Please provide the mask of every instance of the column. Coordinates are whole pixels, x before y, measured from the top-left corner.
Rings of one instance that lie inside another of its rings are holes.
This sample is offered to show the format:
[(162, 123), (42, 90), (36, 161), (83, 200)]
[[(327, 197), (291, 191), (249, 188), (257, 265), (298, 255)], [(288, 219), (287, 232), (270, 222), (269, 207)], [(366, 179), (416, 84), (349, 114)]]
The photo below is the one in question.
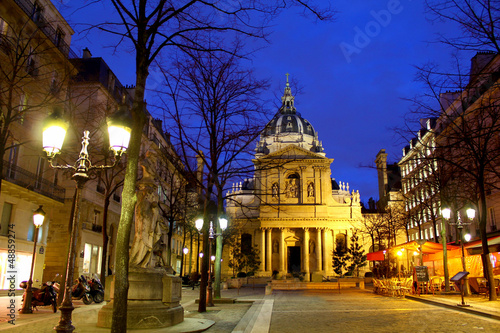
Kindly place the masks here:
[(280, 264), (280, 273), (284, 274), (288, 273), (286, 271), (285, 259), (286, 257), (285, 254), (286, 246), (284, 239), (285, 234), (285, 230), (284, 228), (280, 228), (280, 244), (279, 248)]
[(305, 173), (304, 171), (308, 168), (305, 166), (300, 166), (300, 194), (299, 199), (300, 199), (299, 203), (305, 203), (307, 199), (307, 181), (305, 178)]
[(328, 235), (331, 231), (329, 229), (325, 229), (323, 232), (323, 239), (322, 243), (323, 247), (323, 269), (326, 276), (327, 272), (331, 272), (332, 270), (332, 260), (328, 258), (330, 258), (330, 257), (328, 249)]
[(272, 230), (273, 229), (269, 228), (266, 230), (267, 234), (267, 244), (265, 254), (266, 267), (266, 271), (272, 274)]
[(261, 260), (259, 269), (261, 273), (261, 274), (265, 272), (266, 268), (266, 262), (265, 258), (266, 258), (265, 236), (266, 230), (262, 228), (258, 231), (260, 231), (260, 245), (259, 249), (261, 254)]
[(322, 241), (321, 228), (317, 228), (317, 233), (316, 250), (317, 266), (317, 271), (322, 271)]
[(305, 281), (308, 282), (310, 281), (309, 260), (309, 230), (308, 228), (304, 228), (303, 247), (303, 266), (304, 264), (303, 270), (305, 273)]

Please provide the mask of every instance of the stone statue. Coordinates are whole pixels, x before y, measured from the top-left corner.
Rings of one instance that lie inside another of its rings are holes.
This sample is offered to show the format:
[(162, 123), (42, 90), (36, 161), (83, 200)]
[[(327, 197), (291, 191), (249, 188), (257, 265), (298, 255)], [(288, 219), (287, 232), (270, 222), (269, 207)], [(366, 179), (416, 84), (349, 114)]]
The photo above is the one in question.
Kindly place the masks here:
[(273, 253), (279, 253), (279, 244), (277, 240), (276, 239), (273, 243)]
[(278, 196), (279, 191), (279, 187), (277, 183), (273, 183), (272, 188), (272, 196), (273, 198), (277, 198)]
[(158, 243), (162, 235), (159, 221), (160, 211), (158, 204), (157, 191), (157, 187), (145, 166), (141, 165), (143, 172), (143, 179), (138, 183), (137, 198), (137, 202), (135, 210), (135, 234), (130, 253), (130, 262), (131, 266), (142, 267), (144, 268), (149, 266), (155, 245)]
[(298, 188), (297, 180), (293, 179), (292, 179), (288, 181), (287, 180), (285, 192), (286, 192), (286, 197), (289, 198), (298, 198), (299, 191)]
[(311, 181), (308, 185), (308, 197), (314, 197), (314, 185)]
[(315, 254), (316, 252), (316, 246), (314, 241), (313, 240), (309, 240), (309, 254)]

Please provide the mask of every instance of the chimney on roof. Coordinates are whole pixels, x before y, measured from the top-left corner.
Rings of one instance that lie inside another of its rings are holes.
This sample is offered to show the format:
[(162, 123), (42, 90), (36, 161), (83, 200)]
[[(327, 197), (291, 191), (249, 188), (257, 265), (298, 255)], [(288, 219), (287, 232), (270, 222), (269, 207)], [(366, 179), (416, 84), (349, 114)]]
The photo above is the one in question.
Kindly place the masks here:
[(89, 49), (86, 47), (87, 48), (83, 49), (83, 54), (82, 58), (84, 59), (88, 59), (92, 57), (92, 55)]
[(496, 53), (489, 51), (485, 52), (478, 52), (471, 60), (471, 62), (470, 81), (474, 80), (476, 77), (486, 66), (496, 55)]

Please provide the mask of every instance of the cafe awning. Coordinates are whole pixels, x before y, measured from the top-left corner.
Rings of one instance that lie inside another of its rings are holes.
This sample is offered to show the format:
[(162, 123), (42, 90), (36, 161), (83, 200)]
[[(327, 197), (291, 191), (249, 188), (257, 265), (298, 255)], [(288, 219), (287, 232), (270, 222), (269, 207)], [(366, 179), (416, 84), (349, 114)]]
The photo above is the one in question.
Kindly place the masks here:
[(383, 261), (384, 259), (384, 251), (378, 251), (376, 252), (372, 252), (367, 254), (367, 260), (374, 261)]
[[(420, 252), (420, 246), (416, 241), (412, 241), (406, 243), (395, 246), (389, 249), (375, 252), (367, 253), (367, 259), (373, 261), (383, 261), (385, 256), (383, 252), (389, 252), (392, 258), (398, 251), (402, 250), (406, 250), (412, 252)], [(422, 254), (431, 254), (438, 253), (443, 251), (443, 244), (431, 242), (427, 240), (422, 246)], [(447, 244), (447, 250), (453, 250), (460, 248), (457, 246)]]
[[(478, 241), (475, 241), (464, 244), (464, 247), (468, 249), (473, 248), (480, 248), (482, 245), (481, 240), (476, 240)], [(496, 236), (494, 237), (488, 238), (488, 246), (500, 245), (500, 236)]]

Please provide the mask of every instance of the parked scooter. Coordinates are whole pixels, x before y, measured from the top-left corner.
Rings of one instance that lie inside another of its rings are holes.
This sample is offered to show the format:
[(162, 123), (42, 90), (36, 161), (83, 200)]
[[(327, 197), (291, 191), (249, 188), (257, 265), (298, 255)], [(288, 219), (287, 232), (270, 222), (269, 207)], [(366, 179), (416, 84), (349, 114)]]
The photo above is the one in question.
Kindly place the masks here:
[(92, 295), (94, 303), (101, 303), (104, 299), (104, 288), (97, 276), (94, 273), (94, 277), (92, 279), (88, 278), (87, 282), (90, 288), (90, 294)]
[[(72, 288), (72, 299), (82, 300), (84, 304), (88, 305), (92, 303), (93, 299), (93, 298), (90, 292), (90, 288), (86, 280), (83, 275), (81, 275), (76, 282), (76, 283)], [(55, 291), (59, 292), (60, 287), (59, 283), (55, 283), (54, 285)]]
[(74, 285), (72, 291), (72, 298), (75, 299), (80, 299), (82, 300), (84, 304), (88, 305), (92, 303), (93, 299), (93, 298), (90, 292), (90, 288), (88, 284), (87, 285), (87, 281), (83, 275), (81, 275), (78, 279), (78, 283)]
[[(55, 288), (54, 290), (54, 285), (55, 281), (48, 281), (45, 283), (43, 283), (42, 288), (38, 288), (32, 287), (32, 302), (31, 300), (32, 309), (35, 310), (37, 306), (47, 306), (51, 305), (54, 313), (57, 311), (57, 294)], [(19, 284), (21, 288), (26, 289), (28, 285), (27, 281), (23, 281)], [(23, 303), (24, 301), (24, 294), (23, 296)]]

